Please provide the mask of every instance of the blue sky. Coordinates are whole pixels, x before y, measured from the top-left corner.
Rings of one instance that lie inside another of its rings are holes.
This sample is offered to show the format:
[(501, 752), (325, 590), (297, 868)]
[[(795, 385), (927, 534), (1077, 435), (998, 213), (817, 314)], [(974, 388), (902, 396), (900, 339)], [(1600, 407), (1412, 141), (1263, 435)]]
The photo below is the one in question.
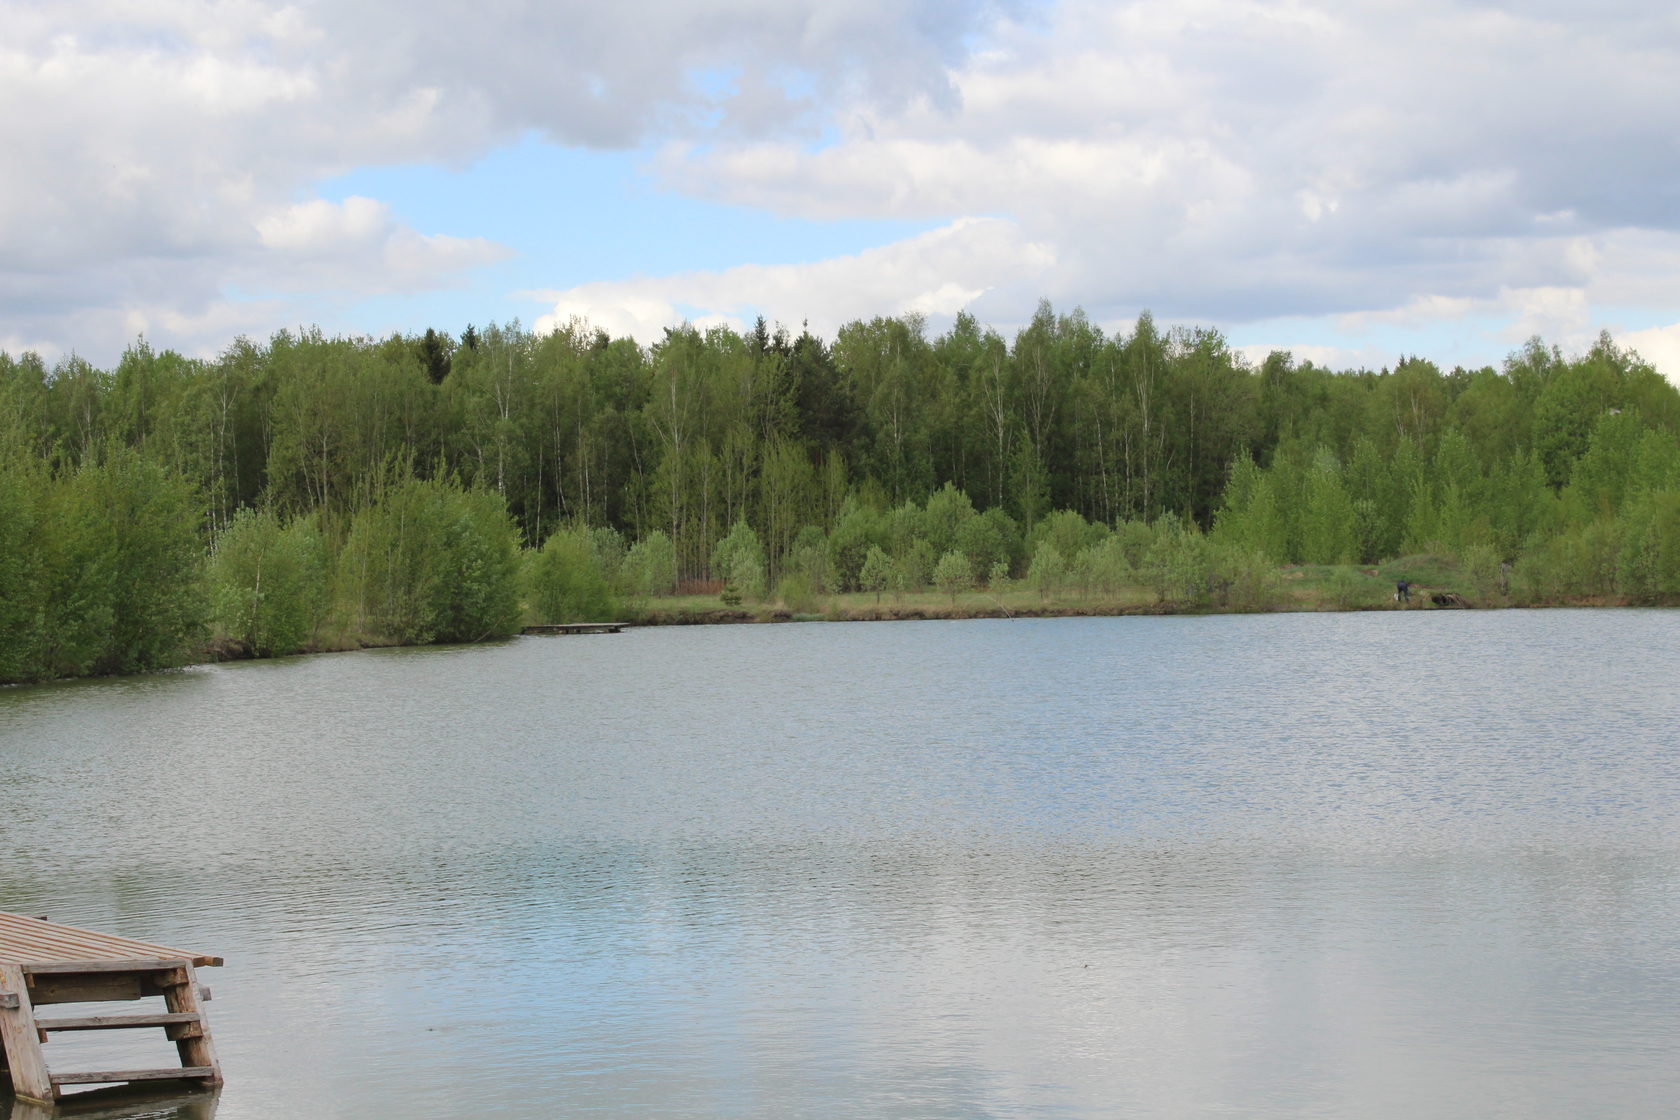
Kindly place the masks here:
[(1533, 334), (1576, 352), (1606, 329), (1674, 378), (1680, 366), (1680, 14), (1649, 2), (1222, 0), (780, 0), (572, 2), (515, 0), (463, 14), (440, 0), (251, 0), (234, 6), (206, 0), (17, 0), (0, 8), (0, 102), (27, 110), (0, 114), (8, 170), (0, 196), (0, 348), (111, 362), (133, 338), (211, 356), (235, 338), (312, 322), (333, 333), (380, 334), (516, 319), (543, 331), (577, 317), (649, 344), (679, 320), (744, 327), (757, 315), (829, 335), (852, 319), (918, 313), (938, 332), (961, 310), (1010, 335), (1044, 298), (1120, 333), (1146, 308), (1165, 323), (1214, 327), (1255, 361), (1273, 347), (1338, 368), (1391, 365), (1403, 353), (1466, 365), (1496, 364)]
[(426, 164), (360, 168), (317, 184), (315, 196), (335, 203), (356, 195), (389, 201), (396, 219), (431, 233), (490, 238), (512, 250), (505, 259), (473, 270), (458, 288), (368, 299), (355, 312), (372, 330), (424, 331), (429, 325), (457, 331), (466, 323), (522, 317), (526, 322), (547, 309), (543, 300), (521, 295), (601, 281), (624, 281), (694, 270), (724, 270), (745, 260), (767, 265), (787, 265), (845, 255), (927, 231), (931, 222), (870, 218), (815, 220), (781, 216), (765, 210), (692, 198), (662, 188), (646, 169), (654, 153), (644, 149), (617, 151), (558, 146), (532, 133), (461, 168)]

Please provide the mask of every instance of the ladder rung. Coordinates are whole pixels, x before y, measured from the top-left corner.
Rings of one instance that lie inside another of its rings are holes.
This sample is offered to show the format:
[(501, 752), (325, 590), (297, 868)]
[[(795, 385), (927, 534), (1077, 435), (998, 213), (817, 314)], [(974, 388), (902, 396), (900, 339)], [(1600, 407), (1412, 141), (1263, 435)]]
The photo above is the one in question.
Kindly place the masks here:
[(193, 1012), (170, 1012), (166, 1013), (155, 1013), (37, 1019), (35, 1025), (43, 1031), (73, 1031), (157, 1027), (201, 1022), (201, 1015)]
[(150, 1080), (189, 1079), (214, 1077), (213, 1067), (205, 1066), (153, 1069), (139, 1069), (74, 1073), (54, 1073), (49, 1076), (54, 1085), (111, 1083)]

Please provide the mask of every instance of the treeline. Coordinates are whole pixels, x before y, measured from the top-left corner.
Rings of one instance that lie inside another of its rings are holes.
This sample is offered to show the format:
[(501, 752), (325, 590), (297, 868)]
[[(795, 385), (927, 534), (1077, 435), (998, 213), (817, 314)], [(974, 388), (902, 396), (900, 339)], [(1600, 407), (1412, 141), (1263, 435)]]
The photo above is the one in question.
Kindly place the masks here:
[(241, 339), (212, 361), (132, 345), (113, 370), (0, 354), (0, 681), (143, 669), (195, 655), (207, 629), (260, 654), (354, 642), (471, 640), (512, 631), (524, 610), (543, 618), (601, 610), (694, 580), (723, 579), (727, 594), (793, 596), (1030, 578), (1097, 588), (1130, 578), (1176, 600), (1230, 602), (1265, 564), (1373, 562), (1407, 552), (1441, 551), (1493, 572), (1513, 596), (1661, 599), (1677, 594), (1680, 393), (1607, 337), (1576, 358), (1534, 341), (1497, 368), (1445, 371), (1413, 357), (1387, 371), (1334, 372), (1278, 353), (1251, 367), (1212, 330), (1159, 330), (1147, 314), (1116, 336), (1045, 306), (1010, 340), (964, 316), (935, 338), (914, 318), (848, 323), (831, 343), (802, 331), (674, 328), (649, 349), (578, 324), (539, 337), (514, 325), (375, 340), (280, 332), (264, 345)]

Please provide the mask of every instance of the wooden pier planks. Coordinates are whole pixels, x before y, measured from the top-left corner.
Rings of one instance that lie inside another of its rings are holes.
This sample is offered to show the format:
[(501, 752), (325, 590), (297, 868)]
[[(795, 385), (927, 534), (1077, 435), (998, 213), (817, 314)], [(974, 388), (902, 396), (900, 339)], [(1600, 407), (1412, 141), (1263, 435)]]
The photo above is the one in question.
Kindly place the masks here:
[[(201, 1003), (209, 997), (196, 981), (195, 965), (222, 965), (222, 959), (0, 911), (0, 1065), (18, 1099), (49, 1103), (61, 1098), (61, 1086), (183, 1079), (214, 1087), (223, 1080)], [(177, 1067), (54, 1073), (49, 1069), (42, 1048), (50, 1032), (145, 1028), (161, 1028), (175, 1045), (181, 1065)], [(164, 1013), (36, 1018), (35, 1008), (46, 1003), (136, 1001), (146, 996), (163, 996)]]
[[(222, 958), (96, 932), (13, 913), (0, 912), (0, 962), (28, 965), (64, 965), (103, 961), (186, 960), (197, 967), (222, 965)], [(59, 971), (77, 971), (62, 967)]]

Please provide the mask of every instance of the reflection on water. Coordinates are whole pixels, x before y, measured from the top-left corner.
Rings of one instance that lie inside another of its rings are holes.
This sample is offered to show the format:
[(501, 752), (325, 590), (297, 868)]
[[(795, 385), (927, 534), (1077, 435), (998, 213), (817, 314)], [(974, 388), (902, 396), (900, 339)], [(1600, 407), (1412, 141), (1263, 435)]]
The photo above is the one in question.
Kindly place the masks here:
[(0, 907), (223, 953), (210, 1012), (227, 1079), (218, 1120), (299, 1116), (1035, 1116), (1555, 1116), (1655, 1114), (1680, 1093), (1671, 1042), (1680, 1030), (1680, 769), (1671, 746), (1680, 637), (1664, 612), (1413, 614), (688, 628), (474, 648), (368, 652), (0, 692), (0, 849)]
[(73, 1094), (53, 1107), (11, 1098), (0, 1092), (0, 1120), (216, 1120), (218, 1113), (218, 1092), (205, 1090), (155, 1089), (149, 1090), (127, 1089), (102, 1089)]

